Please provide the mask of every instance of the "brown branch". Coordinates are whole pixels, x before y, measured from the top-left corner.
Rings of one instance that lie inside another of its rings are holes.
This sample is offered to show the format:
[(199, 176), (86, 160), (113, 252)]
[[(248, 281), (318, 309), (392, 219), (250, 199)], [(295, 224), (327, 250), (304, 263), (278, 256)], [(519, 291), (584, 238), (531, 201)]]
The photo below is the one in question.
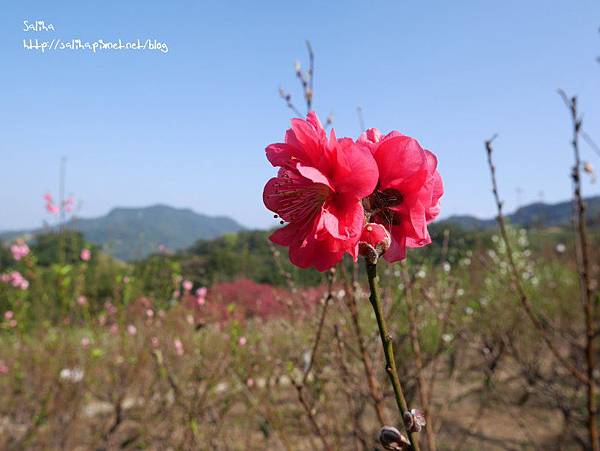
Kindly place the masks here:
[(332, 292), (335, 270), (333, 269), (328, 272), (328, 291), (325, 299), (312, 348), (309, 361), (304, 370), (301, 381), (294, 381), (294, 387), (296, 388), (298, 399), (304, 410), (315, 432), (323, 445), (324, 449), (329, 450), (333, 449), (329, 444), (325, 434), (319, 426), (312, 408), (308, 403), (304, 395), (304, 388), (313, 366), (317, 350), (320, 342), (329, 305), (333, 296)]
[(417, 390), (422, 409), (427, 420), (425, 427), (427, 442), (429, 451), (436, 451), (436, 443), (433, 428), (433, 421), (430, 415), (431, 411), (427, 391), (427, 384), (423, 372), (423, 362), (419, 336), (417, 319), (414, 307), (412, 284), (405, 262), (401, 262), (401, 270), (404, 284), (404, 294), (407, 310), (411, 345), (415, 358), (415, 368), (417, 384)]
[(581, 179), (581, 164), (579, 142), (582, 120), (578, 114), (576, 97), (569, 98), (561, 89), (559, 93), (569, 110), (572, 123), (572, 144), (574, 156), (574, 163), (571, 176), (573, 183), (573, 200), (575, 209), (573, 219), (577, 241), (576, 251), (577, 259), (577, 266), (580, 282), (581, 300), (585, 321), (586, 339), (585, 352), (587, 375), (586, 393), (587, 397), (588, 435), (592, 451), (600, 451), (600, 441), (598, 433), (598, 415), (596, 403), (596, 389), (594, 379), (595, 362), (594, 339), (594, 301), (591, 283), (589, 248), (589, 240), (586, 225), (585, 205), (582, 194)]
[(517, 292), (520, 303), (528, 317), (558, 362), (582, 383), (587, 384), (588, 377), (563, 357), (549, 336), (545, 328), (543, 323), (534, 312), (527, 294), (521, 282), (521, 277), (515, 261), (511, 244), (509, 238), (503, 213), (503, 204), (500, 198), (496, 178), (496, 169), (492, 158), (493, 150), (492, 143), (496, 135), (490, 139), (484, 142), (487, 154), (487, 159), (492, 181), (492, 189), (498, 213), (497, 218), (502, 238), (505, 244), (507, 256), (511, 272), (512, 284)]

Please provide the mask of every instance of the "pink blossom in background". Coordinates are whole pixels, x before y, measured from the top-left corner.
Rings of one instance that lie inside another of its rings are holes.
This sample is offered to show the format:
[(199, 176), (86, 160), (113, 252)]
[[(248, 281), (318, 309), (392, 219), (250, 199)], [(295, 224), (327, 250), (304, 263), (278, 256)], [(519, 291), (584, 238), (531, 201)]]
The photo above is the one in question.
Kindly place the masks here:
[(91, 252), (89, 249), (85, 248), (83, 248), (80, 253), (80, 259), (85, 262), (89, 261), (91, 258)]
[(45, 207), (47, 212), (51, 214), (57, 214), (59, 211), (59, 207), (56, 205), (51, 203), (47, 203)]
[(184, 291), (187, 292), (191, 291), (193, 287), (193, 283), (192, 282), (188, 280), (184, 280), (182, 284)]
[(90, 339), (87, 337), (83, 337), (81, 340), (81, 345), (83, 349), (87, 349), (89, 347), (90, 343)]
[(8, 373), (9, 372), (9, 368), (7, 364), (3, 361), (5, 360), (0, 360), (0, 375), (4, 375)]
[(87, 299), (85, 296), (81, 295), (79, 297), (78, 295), (77, 301), (76, 301), (79, 306), (83, 306), (87, 305)]
[(0, 276), (0, 281), (4, 283), (9, 284), (15, 288), (23, 290), (27, 290), (29, 286), (29, 282), (17, 271), (12, 271), (9, 273), (5, 273)]
[(152, 337), (151, 340), (151, 344), (154, 349), (158, 349), (160, 345), (159, 339), (156, 337)]
[(145, 313), (148, 318), (150, 319), (154, 317), (154, 311), (151, 309), (147, 309)]
[(124, 276), (123, 278), (123, 282), (124, 284), (128, 284), (130, 280), (128, 276)]
[(267, 158), (273, 166), (280, 168), (277, 176), (269, 180), (264, 188), (263, 199), (265, 206), (289, 224), (271, 234), (270, 240), (277, 244), (288, 247), (290, 261), (297, 266), (304, 268), (313, 267), (320, 271), (325, 271), (339, 262), (345, 253), (349, 253), (356, 261), (358, 254), (358, 243), (365, 221), (365, 215), (361, 200), (372, 193), (376, 186), (378, 175), (377, 165), (368, 148), (349, 139), (337, 139), (333, 130), (328, 138), (315, 112), (310, 112), (305, 120), (292, 118), (292, 128), (286, 131), (284, 143), (271, 144), (266, 149)]
[(206, 301), (207, 289), (206, 287), (201, 287), (196, 290), (196, 303), (199, 307), (200, 306), (204, 305)]
[(251, 388), (252, 387), (255, 385), (255, 382), (253, 378), (248, 378), (246, 382), (247, 387)]
[(184, 349), (182, 341), (178, 338), (176, 338), (173, 343), (175, 348), (175, 351), (178, 356), (182, 356), (184, 353)]
[(108, 315), (112, 316), (116, 314), (117, 313), (117, 309), (112, 302), (108, 301), (106, 301), (105, 304), (105, 308), (107, 312)]
[(72, 212), (75, 204), (75, 200), (73, 196), (69, 196), (66, 200), (63, 201), (63, 208), (65, 212), (70, 213)]
[(239, 346), (243, 347), (244, 346), (247, 344), (247, 338), (244, 336), (243, 336), (239, 338), (238, 341)]
[(115, 335), (119, 332), (119, 328), (117, 324), (115, 323), (110, 326), (109, 330), (111, 334)]
[(28, 246), (23, 239), (17, 239), (10, 247), (11, 252), (14, 260), (19, 261), (23, 258), (29, 254), (30, 250)]
[(18, 323), (17, 322), (15, 319), (13, 319), (8, 322), (9, 326), (9, 327), (14, 328), (16, 327)]
[(127, 327), (127, 332), (130, 336), (134, 336), (137, 335), (137, 329), (135, 325), (131, 324), (130, 323)]
[(53, 197), (50, 193), (46, 193), (43, 197), (44, 200), (48, 203), (52, 203), (53, 201)]
[(13, 319), (14, 317), (14, 312), (10, 310), (8, 310), (4, 313), (4, 317), (6, 321), (9, 321)]

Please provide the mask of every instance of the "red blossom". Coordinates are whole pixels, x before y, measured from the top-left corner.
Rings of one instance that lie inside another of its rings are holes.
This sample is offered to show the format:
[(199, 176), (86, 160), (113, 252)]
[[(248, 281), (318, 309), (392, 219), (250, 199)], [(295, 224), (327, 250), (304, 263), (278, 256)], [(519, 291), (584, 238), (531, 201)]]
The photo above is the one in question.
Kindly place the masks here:
[(333, 130), (328, 138), (316, 114), (311, 111), (305, 120), (293, 119), (291, 129), (287, 130), (284, 143), (271, 144), (266, 149), (267, 157), (273, 166), (280, 167), (278, 175), (267, 182), (263, 195), (264, 202), (268, 209), (276, 213), (287, 225), (273, 233), (269, 238), (275, 243), (289, 247), (289, 256), (292, 263), (302, 268), (313, 267), (320, 271), (325, 271), (339, 262), (345, 253), (349, 253), (356, 260), (358, 252), (358, 242), (365, 220), (361, 199), (373, 192), (377, 179), (377, 168), (374, 160), (367, 148), (348, 139), (337, 139)]

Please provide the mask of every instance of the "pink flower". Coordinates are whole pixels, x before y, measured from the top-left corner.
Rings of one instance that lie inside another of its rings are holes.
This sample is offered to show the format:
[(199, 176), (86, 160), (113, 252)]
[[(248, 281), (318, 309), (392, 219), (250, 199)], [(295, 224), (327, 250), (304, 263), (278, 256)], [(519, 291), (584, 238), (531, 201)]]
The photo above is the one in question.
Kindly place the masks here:
[(252, 387), (255, 385), (255, 382), (253, 378), (248, 378), (246, 382), (247, 387), (251, 388)]
[(182, 284), (184, 291), (187, 292), (191, 291), (192, 287), (193, 289), (193, 284), (192, 282), (188, 280), (184, 280)]
[(178, 338), (176, 338), (173, 343), (175, 348), (175, 351), (178, 356), (182, 356), (184, 353), (184, 349), (182, 341)]
[(119, 328), (117, 324), (115, 323), (110, 326), (109, 330), (111, 334), (115, 335), (119, 332)]
[(151, 309), (147, 309), (145, 313), (146, 313), (146, 315), (149, 319), (154, 317), (154, 311)]
[(63, 201), (63, 208), (65, 212), (70, 213), (73, 211), (74, 203), (75, 205), (75, 200), (73, 196), (69, 196), (66, 200)]
[(90, 339), (87, 337), (83, 337), (81, 340), (81, 345), (83, 349), (87, 349), (89, 347), (90, 343)]
[(131, 324), (130, 323), (127, 327), (127, 331), (130, 336), (134, 336), (137, 335), (137, 329), (135, 325)]
[(8, 373), (9, 372), (9, 368), (7, 364), (3, 361), (5, 360), (0, 360), (0, 375), (4, 375)]
[(47, 203), (45, 209), (46, 207), (47, 212), (51, 214), (57, 214), (59, 211), (59, 207), (56, 205), (51, 203)]
[(80, 259), (85, 262), (89, 261), (91, 258), (91, 252), (89, 249), (85, 248), (83, 248), (80, 253)]
[(239, 338), (238, 341), (239, 346), (243, 347), (244, 346), (247, 344), (247, 338), (244, 336), (243, 336)]
[(200, 306), (204, 305), (206, 301), (207, 289), (206, 287), (201, 287), (196, 290), (196, 303), (199, 307)]
[(28, 246), (23, 239), (17, 239), (16, 242), (11, 245), (10, 249), (14, 260), (19, 261), (23, 258), (29, 254), (30, 250)]
[(130, 280), (128, 276), (124, 276), (123, 278), (123, 282), (124, 284), (128, 284)]
[(78, 295), (77, 301), (76, 301), (79, 306), (83, 306), (87, 305), (87, 299), (85, 296), (81, 295), (79, 297)]
[(14, 317), (14, 312), (10, 310), (8, 310), (4, 313), (4, 317), (6, 321), (9, 321), (13, 319)]
[(379, 180), (375, 192), (364, 201), (365, 206), (370, 222), (381, 224), (390, 231), (392, 242), (390, 248), (384, 255), (385, 259), (392, 262), (405, 258), (407, 247), (420, 247), (430, 243), (431, 239), (427, 229), (427, 224), (437, 217), (440, 211), (439, 201), (443, 193), (443, 186), (441, 177), (437, 170), (437, 159), (434, 154), (422, 148), (417, 140), (394, 131), (384, 136), (376, 129), (370, 129), (361, 135), (358, 141), (368, 147), (376, 160), (379, 171)]
[(340, 261), (346, 251), (356, 259), (358, 252), (358, 242), (365, 220), (361, 199), (373, 192), (377, 182), (377, 165), (367, 148), (348, 139), (336, 139), (333, 129), (328, 138), (316, 114), (310, 111), (306, 120), (292, 119), (292, 128), (286, 132), (285, 143), (271, 144), (266, 149), (267, 157), (273, 166), (280, 167), (278, 175), (267, 182), (263, 194), (263, 200), (267, 208), (277, 214), (287, 225), (273, 233), (270, 238), (274, 243), (289, 247), (289, 256), (292, 263), (302, 268), (313, 267), (320, 271), (325, 271)]
[(22, 290), (26, 290), (29, 286), (29, 282), (17, 271), (12, 271), (9, 273), (0, 275), (0, 281), (11, 285), (15, 288), (18, 288)]
[(48, 203), (52, 203), (53, 201), (53, 197), (50, 193), (46, 193), (43, 197), (44, 200)]

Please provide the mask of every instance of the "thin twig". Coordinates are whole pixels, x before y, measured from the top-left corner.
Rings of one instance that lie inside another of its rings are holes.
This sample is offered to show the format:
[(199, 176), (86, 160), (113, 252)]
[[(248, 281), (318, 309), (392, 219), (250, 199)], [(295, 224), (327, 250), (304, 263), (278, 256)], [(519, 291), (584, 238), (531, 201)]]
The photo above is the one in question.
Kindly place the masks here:
[(414, 305), (413, 296), (412, 285), (406, 264), (402, 261), (402, 273), (404, 285), (404, 296), (407, 308), (411, 345), (415, 358), (415, 366), (417, 385), (417, 389), (421, 406), (427, 420), (425, 429), (428, 446), (429, 451), (436, 451), (436, 443), (433, 428), (433, 421), (430, 415), (431, 411), (427, 391), (427, 384), (423, 372), (423, 362), (419, 337), (418, 326)]
[(594, 379), (595, 360), (594, 341), (594, 301), (591, 285), (589, 248), (586, 224), (585, 205), (582, 194), (581, 179), (581, 164), (579, 144), (579, 139), (582, 121), (578, 114), (576, 97), (569, 98), (561, 89), (559, 93), (569, 110), (572, 123), (572, 144), (574, 156), (574, 163), (571, 176), (573, 183), (573, 199), (575, 210), (573, 217), (577, 241), (577, 267), (579, 275), (582, 306), (585, 320), (586, 338), (585, 350), (587, 375), (586, 393), (587, 397), (588, 436), (592, 451), (600, 451), (600, 441), (598, 433), (596, 398), (596, 389)]
[(518, 295), (520, 303), (528, 317), (556, 359), (575, 377), (583, 383), (587, 385), (588, 377), (562, 356), (559, 351), (550, 338), (542, 322), (535, 314), (532, 307), (528, 296), (521, 282), (521, 277), (515, 261), (511, 244), (509, 238), (503, 212), (503, 204), (500, 198), (496, 178), (496, 169), (492, 159), (493, 150), (492, 143), (496, 137), (496, 134), (490, 139), (484, 142), (487, 154), (487, 159), (492, 181), (492, 190), (496, 204), (498, 214), (496, 219), (499, 225), (502, 238), (506, 247), (506, 253), (511, 271), (512, 281)]

